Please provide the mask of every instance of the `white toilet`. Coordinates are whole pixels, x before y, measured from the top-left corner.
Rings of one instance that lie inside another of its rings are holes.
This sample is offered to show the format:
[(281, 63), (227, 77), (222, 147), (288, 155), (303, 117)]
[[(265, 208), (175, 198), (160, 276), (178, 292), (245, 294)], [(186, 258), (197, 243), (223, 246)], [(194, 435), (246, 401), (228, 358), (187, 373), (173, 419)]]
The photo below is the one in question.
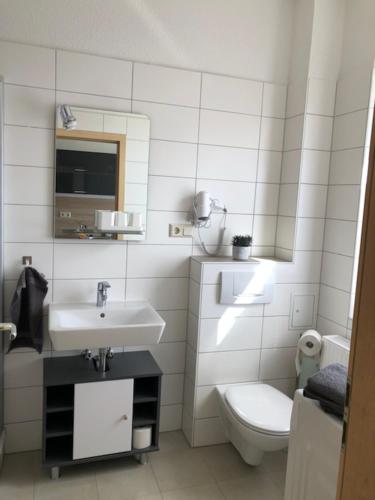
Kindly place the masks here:
[(260, 465), (264, 452), (276, 451), (287, 447), (289, 438), (291, 417), (293, 401), (288, 397), (276, 389), (266, 384), (240, 384), (224, 389), (217, 387), (220, 415), (228, 438), (240, 453), (245, 462), (253, 466)]

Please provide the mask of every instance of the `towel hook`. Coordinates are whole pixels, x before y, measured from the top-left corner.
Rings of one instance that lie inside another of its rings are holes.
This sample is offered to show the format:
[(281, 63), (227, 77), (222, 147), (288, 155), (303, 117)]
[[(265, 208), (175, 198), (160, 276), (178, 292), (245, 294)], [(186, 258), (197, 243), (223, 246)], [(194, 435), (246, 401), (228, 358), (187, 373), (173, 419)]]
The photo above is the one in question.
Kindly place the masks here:
[(31, 266), (32, 264), (32, 256), (23, 256), (22, 259), (22, 264), (25, 266)]

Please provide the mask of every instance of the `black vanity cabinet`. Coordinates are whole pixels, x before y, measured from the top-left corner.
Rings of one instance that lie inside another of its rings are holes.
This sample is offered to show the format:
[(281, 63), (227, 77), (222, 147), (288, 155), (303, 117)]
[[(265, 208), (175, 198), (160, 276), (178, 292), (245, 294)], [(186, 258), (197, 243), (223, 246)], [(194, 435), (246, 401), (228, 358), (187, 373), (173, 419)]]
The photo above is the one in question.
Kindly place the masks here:
[[(44, 399), (43, 422), (43, 466), (51, 468), (52, 477), (59, 477), (59, 467), (97, 460), (104, 460), (134, 454), (143, 464), (147, 453), (158, 450), (161, 386), (162, 372), (149, 351), (137, 351), (117, 354), (109, 361), (110, 369), (103, 374), (95, 370), (93, 360), (87, 360), (80, 356), (59, 357), (44, 359)], [(132, 447), (132, 429), (149, 425), (152, 429), (151, 444), (148, 448), (136, 449)]]

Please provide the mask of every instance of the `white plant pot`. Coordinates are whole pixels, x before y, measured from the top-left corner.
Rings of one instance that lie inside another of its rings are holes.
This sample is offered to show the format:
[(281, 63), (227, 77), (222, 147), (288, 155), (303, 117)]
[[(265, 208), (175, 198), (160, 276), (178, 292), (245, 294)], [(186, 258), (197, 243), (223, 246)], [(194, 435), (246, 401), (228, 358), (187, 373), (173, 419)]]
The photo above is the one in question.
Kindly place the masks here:
[(240, 246), (233, 246), (232, 249), (232, 255), (234, 260), (245, 261), (249, 260), (250, 252), (250, 246), (246, 247)]

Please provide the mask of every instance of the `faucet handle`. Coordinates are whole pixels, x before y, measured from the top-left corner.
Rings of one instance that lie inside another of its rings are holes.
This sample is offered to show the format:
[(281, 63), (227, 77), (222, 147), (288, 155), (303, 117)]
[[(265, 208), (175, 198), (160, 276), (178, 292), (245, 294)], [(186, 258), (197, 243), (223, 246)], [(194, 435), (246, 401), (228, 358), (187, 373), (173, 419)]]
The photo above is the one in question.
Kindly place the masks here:
[(106, 281), (100, 281), (102, 282), (98, 282), (98, 289), (99, 291), (103, 291), (109, 288), (111, 288), (111, 285)]

